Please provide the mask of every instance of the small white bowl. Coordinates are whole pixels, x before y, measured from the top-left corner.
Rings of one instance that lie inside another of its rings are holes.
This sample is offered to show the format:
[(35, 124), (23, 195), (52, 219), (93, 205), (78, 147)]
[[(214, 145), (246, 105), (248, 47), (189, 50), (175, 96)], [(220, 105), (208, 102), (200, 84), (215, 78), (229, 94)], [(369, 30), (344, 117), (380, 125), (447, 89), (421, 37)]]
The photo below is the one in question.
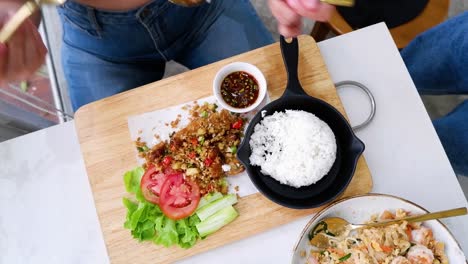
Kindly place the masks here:
[[(267, 89), (267, 84), (264, 76), (260, 70), (255, 66), (251, 64), (243, 62), (235, 62), (227, 65), (220, 69), (217, 73), (214, 79), (213, 84), (213, 93), (221, 107), (235, 113), (244, 113), (249, 112), (253, 110), (260, 105), (266, 95)], [(257, 80), (259, 89), (259, 94), (257, 99), (251, 106), (244, 108), (236, 108), (229, 105), (225, 102), (221, 94), (221, 86), (222, 82), (226, 76), (232, 73), (238, 71), (242, 71), (246, 72), (250, 74)]]

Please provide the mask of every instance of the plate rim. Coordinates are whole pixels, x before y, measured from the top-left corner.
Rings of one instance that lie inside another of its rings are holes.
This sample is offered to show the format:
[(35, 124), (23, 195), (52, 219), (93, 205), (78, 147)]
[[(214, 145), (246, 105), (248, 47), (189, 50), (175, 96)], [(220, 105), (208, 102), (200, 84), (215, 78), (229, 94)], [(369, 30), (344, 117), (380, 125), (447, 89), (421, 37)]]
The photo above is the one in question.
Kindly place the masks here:
[[(430, 212), (423, 207), (411, 201), (401, 197), (394, 195), (378, 193), (369, 193), (365, 194), (355, 195), (336, 200), (332, 202), (323, 208), (312, 217), (306, 224), (301, 232), (299, 237), (296, 241), (291, 253), (292, 253), (291, 263), (292, 263), (294, 254), (299, 246), (301, 239), (312, 224), (314, 222), (322, 216), (327, 210), (336, 205), (343, 202), (357, 198), (368, 197), (380, 197), (393, 198), (410, 204), (428, 213)], [(463, 254), (464, 256), (464, 253), (460, 244), (448, 227), (438, 219), (435, 219), (445, 230), (449, 234)], [(465, 260), (467, 264), (468, 264), (468, 260)]]

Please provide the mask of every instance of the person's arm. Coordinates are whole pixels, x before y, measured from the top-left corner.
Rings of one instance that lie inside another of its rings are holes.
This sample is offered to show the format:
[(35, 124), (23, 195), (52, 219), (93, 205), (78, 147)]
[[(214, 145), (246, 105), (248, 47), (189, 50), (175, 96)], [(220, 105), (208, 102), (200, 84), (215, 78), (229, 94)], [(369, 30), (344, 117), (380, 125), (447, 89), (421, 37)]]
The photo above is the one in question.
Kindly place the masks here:
[(304, 17), (319, 21), (327, 21), (330, 17), (334, 9), (334, 6), (320, 2), (319, 0), (269, 0), (268, 3), (273, 15), (278, 20), (278, 29), (280, 34), (286, 37), (294, 37), (302, 33), (302, 17)]
[[(26, 20), (18, 29), (7, 43), (0, 43), (0, 88), (10, 82), (21, 81), (26, 79), (35, 73), (40, 66), (44, 63), (47, 50), (42, 40), (37, 27), (40, 21), (39, 11), (35, 16)], [(25, 2), (22, 0), (0, 0), (0, 29), (21, 6)]]

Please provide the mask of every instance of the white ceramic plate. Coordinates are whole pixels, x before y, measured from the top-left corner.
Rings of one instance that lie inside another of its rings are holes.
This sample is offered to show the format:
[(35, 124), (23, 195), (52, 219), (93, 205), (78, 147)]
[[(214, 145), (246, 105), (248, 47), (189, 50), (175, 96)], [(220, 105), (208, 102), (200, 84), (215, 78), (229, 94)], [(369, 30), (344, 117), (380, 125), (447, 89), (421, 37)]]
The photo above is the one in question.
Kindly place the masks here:
[[(416, 204), (398, 197), (380, 194), (366, 194), (368, 195), (356, 196), (343, 199), (335, 202), (326, 207), (315, 215), (308, 223), (303, 230), (300, 237), (293, 250), (292, 264), (306, 263), (306, 258), (299, 255), (304, 251), (308, 253), (310, 250), (310, 245), (308, 239), (308, 233), (322, 218), (334, 216), (341, 217), (353, 223), (365, 223), (374, 214), (379, 214), (385, 210), (394, 210), (400, 208), (415, 214), (427, 213), (428, 211)], [(466, 263), (466, 259), (460, 246), (447, 227), (437, 220), (432, 220), (422, 223), (427, 227), (432, 229), (436, 240), (440, 241), (445, 243), (445, 251), (449, 259), (449, 263), (459, 264)]]

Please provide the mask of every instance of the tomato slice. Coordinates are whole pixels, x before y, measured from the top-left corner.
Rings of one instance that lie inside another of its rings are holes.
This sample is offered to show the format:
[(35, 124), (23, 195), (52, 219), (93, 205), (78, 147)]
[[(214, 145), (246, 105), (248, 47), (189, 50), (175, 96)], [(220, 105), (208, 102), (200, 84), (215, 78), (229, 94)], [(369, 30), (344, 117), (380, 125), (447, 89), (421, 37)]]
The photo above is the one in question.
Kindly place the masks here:
[(184, 178), (182, 173), (177, 173), (169, 175), (166, 180), (161, 189), (160, 201), (160, 205), (161, 209), (166, 216), (174, 220), (181, 219), (190, 216), (194, 212), (197, 207), (200, 200), (200, 193), (199, 188), (197, 184), (189, 180)]
[(153, 166), (155, 165), (150, 165), (143, 176), (141, 180), (140, 187), (144, 197), (148, 202), (155, 204), (159, 204), (160, 198), (161, 188), (167, 177), (165, 173), (159, 171)]
[(242, 127), (243, 123), (242, 119), (240, 119), (238, 120), (232, 124), (232, 128), (235, 129), (240, 129)]
[(191, 159), (195, 159), (196, 157), (196, 153), (194, 152), (190, 152), (188, 155), (189, 158)]
[(180, 173), (176, 170), (172, 169), (172, 167), (168, 166), (169, 167), (165, 167), (164, 166), (163, 171), (166, 176), (173, 174)]
[(207, 157), (204, 161), (205, 166), (209, 167), (213, 163), (213, 159), (208, 158)]
[(162, 161), (163, 165), (167, 167), (167, 166), (171, 165), (172, 161), (172, 157), (170, 156), (165, 156)]

